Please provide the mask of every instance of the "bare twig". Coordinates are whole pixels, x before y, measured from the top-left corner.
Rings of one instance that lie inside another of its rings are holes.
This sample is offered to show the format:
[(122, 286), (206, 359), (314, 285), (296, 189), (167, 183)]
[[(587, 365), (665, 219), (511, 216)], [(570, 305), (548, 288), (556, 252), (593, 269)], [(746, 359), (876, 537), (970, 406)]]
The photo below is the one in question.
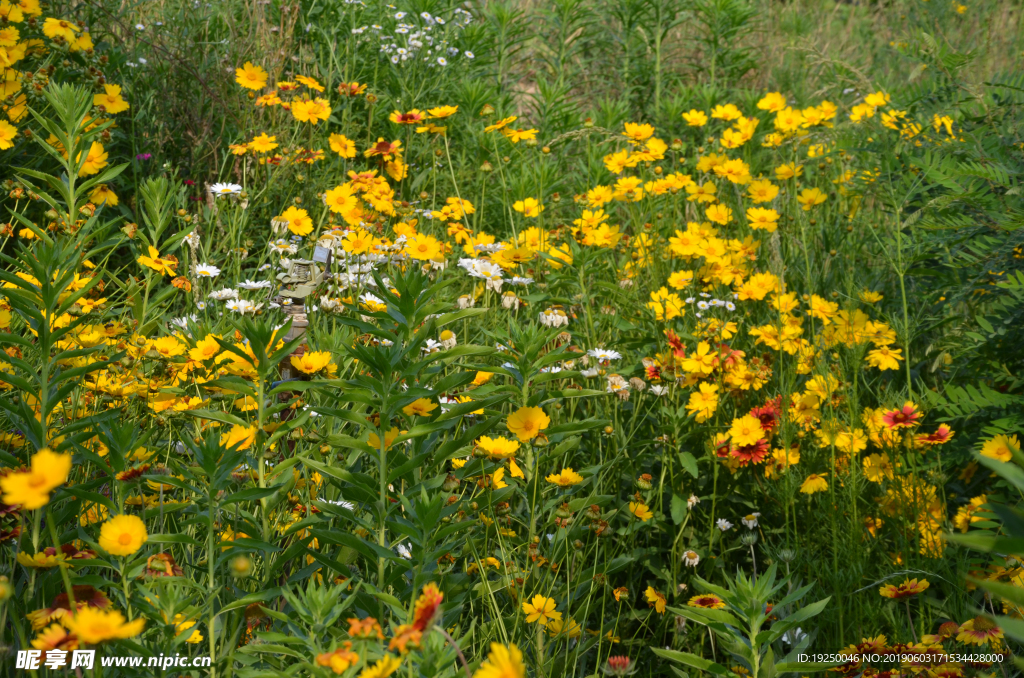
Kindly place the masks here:
[(471, 672), (467, 661), (459, 646), (447, 631), (441, 625), (435, 625), (437, 629), (452, 645), (454, 647), (461, 662), (467, 678), (472, 678)]

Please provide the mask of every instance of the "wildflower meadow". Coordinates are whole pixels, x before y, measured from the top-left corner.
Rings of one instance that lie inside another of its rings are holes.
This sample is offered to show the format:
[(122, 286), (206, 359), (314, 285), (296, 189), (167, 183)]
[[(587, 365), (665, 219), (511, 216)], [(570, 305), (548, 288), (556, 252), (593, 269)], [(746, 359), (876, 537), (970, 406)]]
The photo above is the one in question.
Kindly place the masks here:
[(252, 0), (0, 1), (0, 674), (7, 676), (478, 678), (684, 677), (1010, 678), (1024, 663), (1024, 244), (1024, 6), (1012, 0)]

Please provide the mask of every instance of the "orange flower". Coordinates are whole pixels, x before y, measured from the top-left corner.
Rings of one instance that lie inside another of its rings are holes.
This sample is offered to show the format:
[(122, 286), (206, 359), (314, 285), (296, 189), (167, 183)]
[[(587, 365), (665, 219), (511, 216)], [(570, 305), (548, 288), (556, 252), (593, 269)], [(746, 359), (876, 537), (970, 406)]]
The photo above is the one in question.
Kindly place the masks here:
[(349, 625), (348, 634), (354, 638), (370, 638), (375, 637), (382, 640), (384, 638), (381, 627), (375, 618), (368, 617), (364, 619), (352, 618), (348, 618)]
[(711, 609), (722, 609), (726, 607), (726, 605), (724, 601), (716, 595), (712, 594), (704, 594), (695, 596), (688, 601), (688, 605), (692, 607)]
[(428, 630), (439, 610), (444, 594), (438, 588), (436, 584), (430, 583), (424, 587), (418, 600), (415, 605), (414, 610), (412, 627), (420, 631)]
[(880, 588), (879, 592), (882, 597), (893, 599), (900, 599), (919, 594), (929, 588), (930, 584), (926, 579), (907, 579), (897, 586), (893, 585), (886, 585)]

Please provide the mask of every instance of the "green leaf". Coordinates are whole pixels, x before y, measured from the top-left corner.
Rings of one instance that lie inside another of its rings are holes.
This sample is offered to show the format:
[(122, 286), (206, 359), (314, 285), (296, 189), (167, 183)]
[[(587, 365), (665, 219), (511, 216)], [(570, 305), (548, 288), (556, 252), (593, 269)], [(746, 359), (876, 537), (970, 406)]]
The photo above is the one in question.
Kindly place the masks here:
[(685, 518), (688, 510), (687, 501), (679, 495), (673, 493), (671, 500), (671, 516), (673, 521), (676, 525), (680, 525)]
[(695, 478), (699, 477), (697, 462), (696, 458), (689, 452), (679, 452), (679, 459), (682, 466), (689, 474)]
[(713, 661), (707, 660), (694, 654), (666, 649), (651, 647), (650, 649), (659, 656), (669, 660), (684, 664), (691, 667), (714, 674), (723, 678), (734, 678), (735, 674), (725, 667)]

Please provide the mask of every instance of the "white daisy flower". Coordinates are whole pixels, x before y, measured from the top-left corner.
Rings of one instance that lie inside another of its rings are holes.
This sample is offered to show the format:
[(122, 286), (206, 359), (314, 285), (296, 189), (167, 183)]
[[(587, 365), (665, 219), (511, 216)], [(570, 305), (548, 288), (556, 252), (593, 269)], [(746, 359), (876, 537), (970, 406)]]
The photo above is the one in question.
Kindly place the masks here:
[(257, 290), (270, 288), (273, 284), (269, 281), (253, 281), (248, 279), (241, 283), (238, 283), (238, 287), (247, 290)]
[(755, 512), (744, 517), (741, 521), (747, 528), (752, 530), (758, 526), (758, 519), (761, 513)]
[(691, 494), (687, 501), (688, 509), (692, 509), (696, 504), (700, 503), (701, 500), (695, 495)]
[(216, 300), (225, 300), (237, 298), (238, 294), (237, 290), (230, 288), (226, 288), (209, 293), (208, 298)]
[(730, 530), (734, 525), (727, 520), (720, 517), (716, 522), (716, 526), (723, 532)]
[(687, 550), (683, 555), (682, 559), (684, 564), (690, 567), (696, 567), (700, 560), (699, 555), (695, 551), (691, 550)]
[(621, 359), (621, 354), (616, 351), (600, 348), (592, 349), (586, 354), (600, 361), (604, 362)]
[(219, 275), (221, 271), (218, 267), (204, 263), (196, 266), (195, 272), (197, 276), (202, 277), (214, 278)]
[(241, 192), (242, 188), (240, 185), (232, 183), (215, 183), (209, 187), (209, 192), (215, 196), (218, 197), (237, 195)]

